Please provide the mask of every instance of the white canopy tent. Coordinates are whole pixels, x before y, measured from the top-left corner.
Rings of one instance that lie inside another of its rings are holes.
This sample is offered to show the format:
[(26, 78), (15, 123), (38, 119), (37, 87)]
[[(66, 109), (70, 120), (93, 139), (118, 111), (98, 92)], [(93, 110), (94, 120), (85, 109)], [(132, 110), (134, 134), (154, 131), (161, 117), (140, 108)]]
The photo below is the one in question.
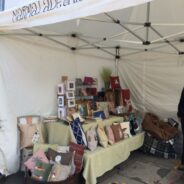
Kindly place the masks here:
[[(4, 103), (0, 103), (0, 119), (6, 120), (3, 125), (6, 132), (11, 130), (11, 137), (7, 139), (9, 132), (5, 137), (0, 131), (1, 140), (0, 147), (6, 152), (10, 153), (7, 157), (8, 168), (10, 172), (15, 172), (19, 164), (14, 160), (18, 159), (17, 142), (15, 142), (17, 134), (15, 117), (28, 114), (38, 114), (43, 115), (56, 114), (56, 86), (60, 81), (61, 75), (67, 75), (72, 79), (77, 77), (92, 76), (99, 78), (98, 89), (100, 90), (103, 85), (99, 75), (101, 68), (105, 66), (112, 67), (114, 75), (119, 74), (121, 81), (121, 87), (131, 89), (131, 97), (134, 107), (141, 110), (154, 112), (164, 118), (176, 115), (177, 105), (182, 88), (184, 84), (184, 65), (183, 54), (184, 48), (182, 44), (184, 31), (183, 8), (184, 2), (181, 0), (171, 1), (173, 0), (155, 0), (151, 2), (147, 0), (75, 0), (71, 1), (67, 0), (39, 0), (24, 6), (17, 7), (6, 11), (0, 14), (0, 49), (1, 53), (0, 72), (0, 84), (3, 91), (0, 97)], [(8, 140), (9, 145), (16, 145), (5, 147), (5, 140)], [(13, 158), (15, 167), (12, 168), (12, 160)], [(6, 114), (2, 109), (6, 109)]]

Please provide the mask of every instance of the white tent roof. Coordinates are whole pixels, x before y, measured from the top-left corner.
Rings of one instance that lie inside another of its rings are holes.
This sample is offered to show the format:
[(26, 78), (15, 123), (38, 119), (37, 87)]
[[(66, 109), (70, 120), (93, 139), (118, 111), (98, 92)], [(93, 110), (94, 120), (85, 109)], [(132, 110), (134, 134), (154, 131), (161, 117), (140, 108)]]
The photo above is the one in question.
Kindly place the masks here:
[[(180, 42), (183, 41), (182, 37), (184, 33), (183, 9), (182, 8), (183, 1), (179, 0), (175, 1), (167, 0), (167, 5), (165, 1), (157, 0), (150, 3), (148, 0), (143, 0), (119, 1), (115, 0), (107, 1), (85, 0), (87, 1), (73, 1), (74, 3), (60, 8), (56, 8), (50, 11), (44, 12), (45, 6), (44, 1), (37, 1), (36, 6), (39, 2), (42, 10), (40, 14), (30, 17), (28, 14), (24, 15), (24, 20), (20, 15), (19, 8), (15, 8), (0, 14), (2, 18), (0, 21), (0, 30), (6, 30), (5, 33), (1, 32), (1, 36), (3, 35), (7, 36), (7, 34), (19, 36), (38, 36), (43, 37), (51, 42), (54, 42), (63, 46), (64, 47), (75, 50), (81, 50), (98, 49), (107, 54), (112, 58), (116, 57), (118, 51), (120, 56), (127, 56), (141, 52), (148, 51), (159, 52), (163, 52), (175, 54), (183, 54), (183, 50), (180, 46)], [(142, 3), (147, 2), (149, 3), (130, 8), (126, 8), (127, 7)], [(9, 31), (6, 31), (19, 28), (25, 28), (21, 30)], [(21, 10), (25, 10), (25, 6), (21, 6)], [(84, 17), (95, 14), (99, 14), (94, 16)], [(34, 3), (28, 5), (28, 7), (33, 6)], [(70, 1), (61, 1), (65, 3)], [(177, 13), (175, 12), (177, 8)]]

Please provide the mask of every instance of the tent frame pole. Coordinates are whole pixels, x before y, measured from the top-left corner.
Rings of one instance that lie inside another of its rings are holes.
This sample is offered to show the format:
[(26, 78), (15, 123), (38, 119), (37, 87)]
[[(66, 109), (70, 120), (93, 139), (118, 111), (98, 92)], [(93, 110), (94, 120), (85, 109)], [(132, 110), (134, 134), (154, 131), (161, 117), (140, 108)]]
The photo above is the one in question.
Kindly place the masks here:
[(165, 38), (163, 38), (165, 37), (152, 26), (149, 27), (159, 36), (159, 37), (164, 39), (165, 43), (166, 43), (176, 50), (179, 54), (180, 53), (182, 52), (167, 39)]
[[(146, 20), (148, 24), (150, 20), (150, 2), (148, 2), (147, 5), (147, 20)], [(146, 29), (146, 42), (148, 42), (149, 38), (149, 26), (147, 26)], [(145, 25), (146, 25), (146, 24), (145, 23)]]
[(115, 64), (115, 74), (117, 77), (119, 73), (118, 72), (118, 68), (120, 57), (120, 48), (118, 45), (116, 48)]
[(68, 45), (62, 42), (49, 37), (42, 34), (38, 33), (35, 31), (28, 29), (23, 29), (25, 30), (36, 35), (40, 37), (42, 37), (48, 40), (63, 46), (70, 49), (72, 48)]
[(114, 21), (114, 23), (118, 24), (120, 26), (126, 30), (138, 39), (143, 42), (145, 42), (145, 40), (139, 36), (139, 35), (135, 33), (130, 29), (126, 26), (121, 23), (120, 20), (116, 19), (107, 13), (105, 13), (106, 16), (110, 18), (110, 19)]

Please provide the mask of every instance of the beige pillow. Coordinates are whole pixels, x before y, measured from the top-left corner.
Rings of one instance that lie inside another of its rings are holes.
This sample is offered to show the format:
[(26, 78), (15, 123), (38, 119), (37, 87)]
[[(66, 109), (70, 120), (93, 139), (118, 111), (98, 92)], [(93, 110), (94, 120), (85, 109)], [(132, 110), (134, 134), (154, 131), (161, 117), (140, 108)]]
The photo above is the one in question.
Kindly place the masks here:
[(99, 140), (99, 144), (104, 147), (107, 147), (108, 143), (108, 139), (106, 134), (105, 133), (104, 128), (102, 126), (98, 126), (97, 131), (98, 138)]
[(20, 132), (20, 145), (21, 149), (27, 147), (31, 147), (35, 144), (33, 143), (44, 143), (43, 132), (43, 128), (41, 123), (37, 123), (39, 124), (25, 124), (21, 125), (21, 124), (18, 125)]

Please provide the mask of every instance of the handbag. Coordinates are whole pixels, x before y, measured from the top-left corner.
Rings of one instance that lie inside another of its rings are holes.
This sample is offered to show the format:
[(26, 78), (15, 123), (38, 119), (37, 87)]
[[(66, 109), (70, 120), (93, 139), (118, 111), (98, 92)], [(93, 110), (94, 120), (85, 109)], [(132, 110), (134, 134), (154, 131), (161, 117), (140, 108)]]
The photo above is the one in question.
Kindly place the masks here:
[(84, 77), (84, 81), (83, 84), (86, 85), (92, 85), (93, 83), (93, 78), (91, 77), (86, 77), (88, 76)]

